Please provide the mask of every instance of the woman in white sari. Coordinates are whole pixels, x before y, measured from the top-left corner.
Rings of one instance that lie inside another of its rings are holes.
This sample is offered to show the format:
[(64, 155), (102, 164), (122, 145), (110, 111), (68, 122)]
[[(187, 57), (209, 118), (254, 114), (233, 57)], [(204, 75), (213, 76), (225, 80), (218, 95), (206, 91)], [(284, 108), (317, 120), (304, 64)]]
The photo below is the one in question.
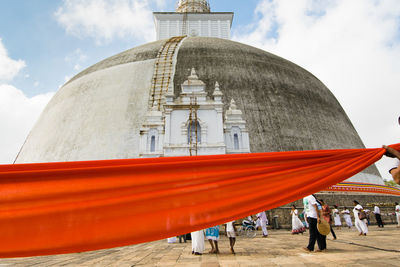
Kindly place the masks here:
[(303, 224), (299, 218), (298, 217), (298, 211), (295, 206), (296, 205), (292, 205), (291, 213), (292, 219), (292, 234), (297, 234), (305, 232), (306, 230)]
[(343, 217), (349, 229), (353, 226), (351, 217), (350, 212), (347, 207), (344, 207), (344, 209), (341, 213), (343, 214)]
[(338, 227), (339, 230), (342, 225), (341, 219), (339, 213), (338, 206), (336, 205), (334, 205), (333, 213), (334, 223), (336, 227)]
[(363, 208), (358, 202), (354, 200), (355, 207), (354, 207), (353, 211), (355, 219), (355, 225), (360, 234), (358, 235), (362, 235), (366, 236), (368, 232), (368, 228), (365, 222), (365, 218), (360, 218), (360, 213), (362, 216)]

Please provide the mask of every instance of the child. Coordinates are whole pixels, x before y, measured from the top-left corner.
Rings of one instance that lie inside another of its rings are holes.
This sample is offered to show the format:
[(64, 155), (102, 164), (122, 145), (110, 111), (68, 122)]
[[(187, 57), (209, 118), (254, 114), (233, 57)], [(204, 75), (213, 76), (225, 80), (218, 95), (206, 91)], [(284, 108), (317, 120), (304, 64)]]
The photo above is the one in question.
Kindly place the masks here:
[(235, 244), (236, 240), (236, 232), (235, 221), (231, 221), (231, 222), (226, 223), (226, 231), (227, 235), (229, 238), (231, 250), (232, 255), (233, 254), (235, 254), (235, 252), (233, 248)]
[(210, 253), (213, 254), (219, 254), (218, 242), (219, 238), (219, 225), (217, 226), (211, 227), (206, 229), (206, 238), (208, 239), (212, 249), (211, 249)]

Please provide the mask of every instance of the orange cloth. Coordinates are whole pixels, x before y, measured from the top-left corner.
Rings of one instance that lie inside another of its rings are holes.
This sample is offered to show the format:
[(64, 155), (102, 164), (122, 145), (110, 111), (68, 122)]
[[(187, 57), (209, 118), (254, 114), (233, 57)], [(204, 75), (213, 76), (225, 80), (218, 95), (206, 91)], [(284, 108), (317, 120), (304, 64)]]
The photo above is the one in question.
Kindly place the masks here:
[[(55, 163), (0, 165), (0, 257), (9, 257), (32, 256), (78, 252), (122, 246), (157, 240), (186, 233), (220, 224), (283, 205), (324, 189), (354, 175), (380, 159), (384, 153), (385, 149), (352, 149), (346, 150), (309, 151), (184, 157)], [(400, 149), (400, 144), (392, 146)]]

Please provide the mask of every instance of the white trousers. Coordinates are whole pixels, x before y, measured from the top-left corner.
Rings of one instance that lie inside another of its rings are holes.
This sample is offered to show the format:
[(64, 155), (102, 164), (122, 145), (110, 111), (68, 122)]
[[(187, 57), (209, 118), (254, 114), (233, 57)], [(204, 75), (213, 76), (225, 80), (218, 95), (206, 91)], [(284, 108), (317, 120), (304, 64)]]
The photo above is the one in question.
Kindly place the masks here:
[(199, 230), (201, 231), (192, 232), (191, 234), (192, 244), (192, 251), (195, 252), (199, 253), (203, 253), (205, 248), (204, 239), (204, 234), (203, 230)]
[(355, 218), (355, 225), (357, 229), (360, 233), (367, 234), (368, 232), (368, 228), (365, 222), (363, 221), (365, 220), (360, 220), (359, 218)]
[(399, 228), (400, 226), (400, 213), (396, 213), (397, 221)]
[(266, 236), (268, 235), (267, 225), (267, 221), (259, 220), (258, 221), (258, 222), (262, 229), (263, 235)]

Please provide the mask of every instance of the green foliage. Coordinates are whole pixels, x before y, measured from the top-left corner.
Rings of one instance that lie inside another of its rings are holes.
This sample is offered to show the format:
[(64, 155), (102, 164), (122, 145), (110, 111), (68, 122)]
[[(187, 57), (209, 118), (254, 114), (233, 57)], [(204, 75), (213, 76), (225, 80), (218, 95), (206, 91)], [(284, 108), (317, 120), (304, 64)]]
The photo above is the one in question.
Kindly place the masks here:
[(385, 180), (384, 182), (386, 186), (390, 186), (397, 187), (399, 186), (393, 181), (395, 180)]

